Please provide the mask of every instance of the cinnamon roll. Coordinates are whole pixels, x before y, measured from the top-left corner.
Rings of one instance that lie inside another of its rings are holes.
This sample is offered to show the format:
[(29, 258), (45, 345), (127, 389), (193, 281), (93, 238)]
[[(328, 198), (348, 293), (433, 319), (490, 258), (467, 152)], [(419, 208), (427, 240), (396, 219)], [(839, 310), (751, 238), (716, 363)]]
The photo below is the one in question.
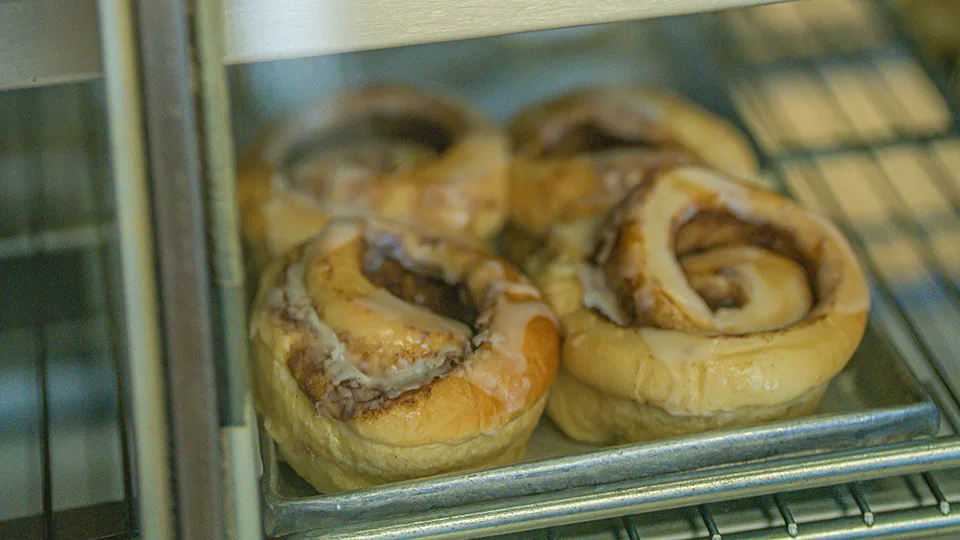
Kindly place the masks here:
[(805, 415), (815, 411), (830, 380), (846, 365), (863, 336), (870, 300), (864, 276), (846, 239), (830, 222), (777, 195), (702, 167), (684, 166), (658, 172), (626, 196), (611, 212), (599, 215), (588, 213), (559, 225), (550, 236), (536, 280), (565, 331), (560, 370), (546, 412), (565, 433), (578, 440), (602, 443), (637, 441)]
[(452, 234), (461, 234), (487, 240), (499, 230), (506, 215), (509, 156), (507, 135), (483, 116), (452, 98), (434, 95), (406, 86), (380, 84), (351, 91), (300, 116), (269, 130), (240, 157), (238, 167), (238, 196), (247, 251), (255, 270), (319, 231), (332, 214), (368, 214), (411, 223)]
[(742, 134), (727, 121), (673, 95), (660, 91), (630, 87), (600, 87), (573, 92), (522, 111), (514, 120), (510, 129), (515, 152), (511, 175), (509, 219), (503, 237), (504, 252), (518, 263), (536, 249), (551, 226), (572, 205), (579, 205), (585, 201), (612, 206), (628, 191), (657, 169), (667, 166), (697, 163), (749, 177), (758, 171), (756, 156)]
[(322, 492), (353, 489), (376, 484), (507, 463), (518, 459), (545, 406), (547, 390), (556, 376), (560, 344), (559, 326), (536, 288), (510, 264), (489, 254), (484, 248), (378, 220), (339, 218), (330, 221), (317, 236), (271, 263), (264, 272), (250, 323), (255, 364), (254, 384), (258, 413), (284, 459), (304, 478)]

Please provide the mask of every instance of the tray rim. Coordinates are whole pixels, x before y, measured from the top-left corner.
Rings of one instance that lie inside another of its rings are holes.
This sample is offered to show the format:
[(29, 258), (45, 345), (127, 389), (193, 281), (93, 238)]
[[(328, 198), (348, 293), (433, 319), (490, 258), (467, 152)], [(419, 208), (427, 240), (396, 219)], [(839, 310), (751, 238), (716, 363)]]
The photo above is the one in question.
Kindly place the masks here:
[(898, 475), (907, 475), (960, 466), (960, 435), (951, 435), (938, 438), (927, 438), (875, 447), (866, 453), (855, 449), (801, 457), (787, 457), (761, 462), (723, 466), (702, 471), (690, 471), (620, 482), (603, 491), (581, 488), (478, 503), (457, 508), (430, 510), (420, 514), (390, 516), (361, 528), (355, 523), (340, 528), (318, 527), (288, 533), (288, 538), (338, 540), (358, 538), (472, 538), (582, 522), (724, 501), (875, 479)]
[[(613, 490), (617, 483), (648, 480), (661, 476), (702, 473), (705, 478), (712, 472), (733, 466), (747, 466), (788, 459), (812, 461), (834, 453), (850, 451), (875, 452), (890, 446), (893, 441), (933, 439), (941, 424), (941, 413), (933, 397), (906, 363), (899, 349), (881, 325), (871, 321), (868, 335), (887, 349), (897, 378), (916, 401), (902, 404), (842, 413), (822, 413), (798, 419), (768, 423), (757, 426), (712, 431), (664, 440), (602, 448), (581, 453), (558, 456), (466, 473), (456, 473), (423, 479), (400, 482), (348, 492), (304, 497), (285, 497), (279, 490), (279, 461), (275, 445), (259, 421), (260, 450), (263, 469), (261, 488), (264, 530), (270, 536), (290, 535), (318, 529), (317, 522), (335, 512), (365, 508), (385, 510), (391, 518), (455, 509), (465, 510), (497, 500), (508, 500), (578, 489)], [(435, 493), (460, 482), (460, 489), (470, 483), (483, 484), (502, 482), (521, 484), (527, 481), (552, 477), (555, 485), (563, 471), (586, 470), (599, 464), (608, 469), (619, 466), (631, 473), (622, 477), (592, 482), (581, 481), (567, 486), (527, 487), (526, 491), (498, 497), (493, 496), (425, 509), (410, 508), (403, 510), (381, 504), (375, 507), (364, 505), (380, 495), (389, 494), (395, 506), (411, 493)], [(700, 467), (683, 467), (669, 470), (669, 461), (658, 469), (641, 468), (637, 465), (659, 456), (681, 451), (693, 457), (698, 446), (708, 447), (707, 458)], [(748, 449), (746, 458), (724, 459), (720, 457), (728, 447)], [(829, 440), (836, 436), (853, 437), (854, 444), (825, 446), (816, 441)], [(806, 444), (785, 454), (779, 450), (784, 443), (795, 442)], [(890, 432), (880, 440), (869, 439), (880, 425)], [(298, 519), (305, 514), (312, 515), (315, 521)], [(829, 434), (825, 437), (802, 436), (805, 434)], [(901, 429), (891, 431), (890, 426), (900, 423)], [(327, 523), (322, 528), (330, 530), (332, 524)]]

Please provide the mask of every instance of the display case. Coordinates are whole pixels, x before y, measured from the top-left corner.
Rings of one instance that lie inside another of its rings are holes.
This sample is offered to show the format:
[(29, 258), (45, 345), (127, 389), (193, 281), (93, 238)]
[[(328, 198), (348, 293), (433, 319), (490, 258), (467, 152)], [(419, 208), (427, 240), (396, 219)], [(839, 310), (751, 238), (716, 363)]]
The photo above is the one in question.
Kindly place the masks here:
[[(239, 0), (158, 3), (112, 0), (74, 4), (0, 1), (0, 256), (5, 294), (0, 310), (0, 386), (0, 537), (297, 538), (503, 537), (508, 538), (774, 538), (953, 537), (960, 521), (952, 506), (960, 492), (960, 160), (955, 55), (960, 46), (923, 17), (942, 3), (847, 0), (772, 3), (746, 0), (554, 2)], [(245, 261), (237, 199), (237, 159), (276, 119), (289, 118), (349, 87), (387, 80), (459, 95), (502, 124), (526, 106), (575, 87), (632, 82), (674, 91), (744, 130), (763, 167), (754, 180), (832, 218), (847, 236), (868, 279), (872, 304), (866, 338), (846, 370), (833, 383), (815, 417), (612, 448), (572, 444), (543, 419), (521, 464), (332, 494), (319, 494), (286, 466), (253, 410), (249, 356), (249, 295), (257, 279)]]

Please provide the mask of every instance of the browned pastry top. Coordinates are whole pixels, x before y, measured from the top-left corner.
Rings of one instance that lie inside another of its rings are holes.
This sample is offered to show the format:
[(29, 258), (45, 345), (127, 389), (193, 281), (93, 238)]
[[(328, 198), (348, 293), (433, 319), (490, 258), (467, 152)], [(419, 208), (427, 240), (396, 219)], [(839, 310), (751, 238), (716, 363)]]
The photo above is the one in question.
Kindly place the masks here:
[(577, 379), (615, 395), (660, 407), (672, 415), (707, 415), (749, 407), (769, 407), (792, 400), (826, 383), (847, 363), (863, 335), (870, 299), (864, 276), (847, 241), (829, 221), (807, 211), (778, 195), (709, 169), (686, 165), (657, 173), (625, 197), (610, 213), (563, 223), (550, 235), (537, 280), (567, 333), (562, 365)]
[[(560, 334), (554, 319), (535, 288), (514, 268), (481, 248), (387, 222), (362, 219), (336, 219), (321, 234), (272, 265), (261, 286), (254, 331), (273, 346), (302, 391), (314, 402), (319, 414), (344, 421), (367, 435), (407, 441), (445, 440), (479, 425), (493, 428), (511, 420), (542, 398), (555, 374)], [(464, 425), (445, 421), (443, 429), (420, 433), (410, 425), (446, 415), (457, 415)]]

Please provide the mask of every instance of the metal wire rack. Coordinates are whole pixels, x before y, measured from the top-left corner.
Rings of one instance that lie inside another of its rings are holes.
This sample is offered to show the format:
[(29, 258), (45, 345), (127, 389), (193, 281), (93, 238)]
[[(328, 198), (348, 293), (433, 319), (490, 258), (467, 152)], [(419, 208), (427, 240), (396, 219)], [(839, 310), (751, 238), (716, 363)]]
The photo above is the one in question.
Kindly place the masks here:
[(124, 536), (136, 529), (124, 403), (119, 399), (124, 355), (119, 320), (113, 201), (105, 148), (105, 125), (102, 84), (94, 82), (0, 93), (0, 149), (0, 207), (0, 279), (3, 301), (0, 308), (0, 414), (0, 538)]
[[(960, 390), (960, 306), (960, 142), (955, 105), (947, 99), (948, 77), (923, 67), (882, 5), (855, 0), (819, 1), (738, 10), (718, 16), (725, 88), (748, 131), (753, 135), (766, 162), (770, 185), (833, 217), (851, 238), (870, 277), (877, 320), (895, 342), (941, 408), (944, 425), (936, 440), (951, 443), (957, 439)], [(814, 465), (777, 489), (754, 490), (761, 495), (735, 499), (768, 480), (762, 469), (727, 493), (715, 486), (701, 485), (699, 504), (524, 533), (528, 538), (710, 538), (780, 538), (955, 537), (960, 525), (956, 504), (960, 495), (960, 469), (918, 470), (901, 476), (875, 476), (868, 465), (835, 482), (823, 481)]]

